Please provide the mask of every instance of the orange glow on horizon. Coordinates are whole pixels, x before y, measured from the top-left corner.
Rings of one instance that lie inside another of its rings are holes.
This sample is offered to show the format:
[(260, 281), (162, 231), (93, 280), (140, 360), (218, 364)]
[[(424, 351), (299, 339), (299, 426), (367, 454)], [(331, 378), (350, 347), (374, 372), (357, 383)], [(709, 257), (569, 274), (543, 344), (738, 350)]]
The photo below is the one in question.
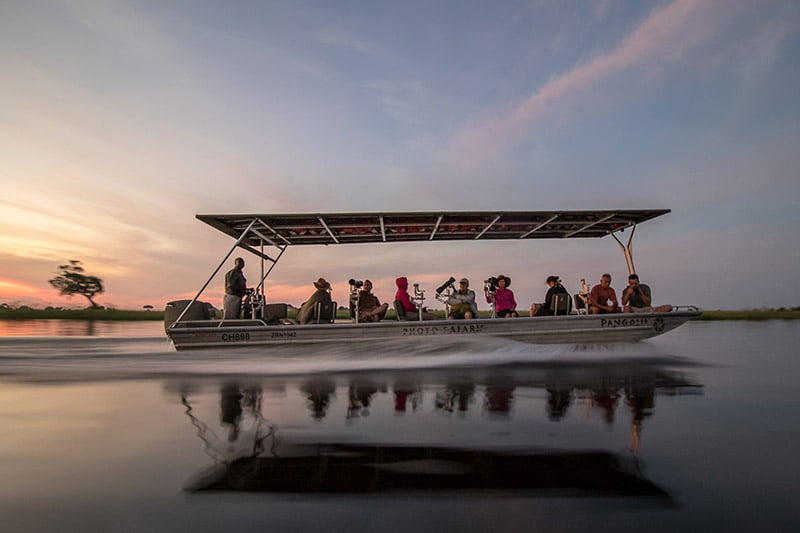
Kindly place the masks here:
[[(34, 296), (39, 297), (44, 297), (44, 292), (41, 288), (29, 285), (21, 282), (6, 278), (0, 278), (0, 296), (8, 298), (9, 297), (30, 297)], [(51, 291), (47, 291), (47, 296), (52, 296)]]

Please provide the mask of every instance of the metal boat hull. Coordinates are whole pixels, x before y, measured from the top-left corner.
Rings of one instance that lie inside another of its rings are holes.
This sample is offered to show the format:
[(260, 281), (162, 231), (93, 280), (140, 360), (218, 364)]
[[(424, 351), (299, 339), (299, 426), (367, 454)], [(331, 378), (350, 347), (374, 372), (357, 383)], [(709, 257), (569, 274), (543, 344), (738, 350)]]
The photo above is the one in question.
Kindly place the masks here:
[(685, 322), (700, 315), (700, 311), (691, 310), (662, 313), (595, 315), (575, 315), (531, 318), (416, 321), (384, 321), (376, 323), (346, 323), (303, 325), (265, 325), (261, 322), (252, 320), (220, 321), (190, 321), (168, 328), (167, 332), (177, 350), (225, 347), (237, 347), (300, 344), (377, 342), (395, 339), (461, 337), (494, 337), (535, 344), (600, 343), (635, 342), (656, 336), (676, 328)]

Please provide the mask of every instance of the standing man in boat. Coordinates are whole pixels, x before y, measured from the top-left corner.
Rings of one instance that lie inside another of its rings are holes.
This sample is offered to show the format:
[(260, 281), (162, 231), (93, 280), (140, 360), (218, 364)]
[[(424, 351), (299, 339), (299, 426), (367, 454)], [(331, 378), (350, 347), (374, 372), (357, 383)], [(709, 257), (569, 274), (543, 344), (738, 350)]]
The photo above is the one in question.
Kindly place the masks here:
[(604, 273), (601, 277), (600, 283), (591, 288), (589, 299), (589, 313), (592, 314), (618, 313), (620, 310), (616, 294), (614, 290), (610, 285), (612, 279), (610, 274)]
[(649, 286), (639, 282), (639, 276), (634, 273), (629, 275), (628, 280), (628, 286), (623, 290), (621, 300), (625, 313), (658, 312), (668, 312), (672, 310), (672, 305), (663, 305), (656, 308), (652, 307), (652, 301), (651, 290)]
[(242, 299), (246, 293), (246, 279), (242, 273), (245, 263), (243, 258), (237, 257), (234, 262), (235, 267), (225, 274), (225, 294), (223, 304), (224, 314), (223, 319), (240, 319)]

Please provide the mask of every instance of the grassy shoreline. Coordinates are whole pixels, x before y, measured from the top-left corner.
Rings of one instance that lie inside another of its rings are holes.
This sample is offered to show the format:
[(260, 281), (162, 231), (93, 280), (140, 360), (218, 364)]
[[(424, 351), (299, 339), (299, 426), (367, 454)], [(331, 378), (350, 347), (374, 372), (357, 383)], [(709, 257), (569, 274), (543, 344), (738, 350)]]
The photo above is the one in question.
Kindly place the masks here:
[[(0, 320), (60, 319), (73, 320), (132, 321), (158, 321), (163, 320), (164, 315), (163, 311), (146, 311), (103, 309), (29, 309), (0, 309)], [(752, 321), (773, 320), (793, 320), (800, 319), (800, 308), (792, 309), (775, 309), (741, 310), (736, 311), (718, 310), (704, 311), (702, 315), (694, 320), (706, 321), (727, 320), (748, 320)], [(340, 310), (337, 314), (337, 319), (349, 319), (349, 312)], [(491, 314), (487, 312), (481, 312), (480, 316), (487, 319)], [(387, 319), (395, 318), (392, 310), (387, 315)], [(522, 312), (520, 316), (527, 316), (527, 312)]]

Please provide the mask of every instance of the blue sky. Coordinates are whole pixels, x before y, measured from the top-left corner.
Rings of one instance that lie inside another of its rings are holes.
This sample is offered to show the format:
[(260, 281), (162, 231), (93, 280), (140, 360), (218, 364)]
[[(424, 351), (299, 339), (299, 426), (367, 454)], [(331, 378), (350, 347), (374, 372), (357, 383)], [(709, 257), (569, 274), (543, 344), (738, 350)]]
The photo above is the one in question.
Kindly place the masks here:
[[(617, 1), (391, 2), (13, 1), (0, 2), (0, 99), (0, 303), (84, 305), (58, 296), (46, 283), (60, 264), (76, 258), (107, 283), (99, 302), (128, 309), (194, 294), (225, 253), (230, 241), (194, 219), (195, 213), (670, 208), (672, 214), (642, 225), (635, 234), (634, 256), (641, 278), (652, 285), (656, 302), (728, 309), (800, 305), (800, 224), (800, 163), (800, 4), (794, 1), (684, 0), (643, 2)], [(320, 275), (334, 282), (334, 297), (345, 299), (347, 278), (372, 278), (383, 301), (394, 295), (393, 278), (404, 274), (431, 290), (450, 275), (470, 277), (474, 289), (489, 275), (510, 275), (521, 308), (541, 299), (546, 275), (559, 274), (571, 291), (582, 277), (593, 283), (608, 270), (621, 290), (627, 270), (616, 243), (609, 238), (595, 241), (334, 247), (290, 249), (276, 268), (268, 298), (300, 303)]]

